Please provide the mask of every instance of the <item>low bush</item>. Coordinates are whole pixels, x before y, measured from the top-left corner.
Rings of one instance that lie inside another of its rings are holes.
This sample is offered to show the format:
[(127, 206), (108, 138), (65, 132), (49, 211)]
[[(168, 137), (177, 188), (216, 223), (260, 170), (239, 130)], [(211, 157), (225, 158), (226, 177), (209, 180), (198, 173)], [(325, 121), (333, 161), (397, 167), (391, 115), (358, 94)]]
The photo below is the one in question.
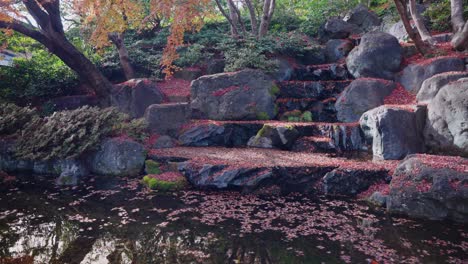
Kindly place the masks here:
[[(451, 31), (452, 28), (451, 23), (451, 9), (450, 0), (440, 0), (432, 2), (424, 13), (425, 16), (429, 17), (431, 28), (432, 30), (442, 32)], [(468, 17), (468, 5), (464, 5), (464, 18)]]
[[(77, 157), (86, 152), (95, 148), (104, 137), (113, 135), (122, 132), (120, 123), (126, 122), (127, 117), (113, 108), (102, 109), (95, 107), (90, 107), (86, 106), (75, 110), (58, 112), (47, 117), (34, 119), (25, 126), (20, 132), (16, 146), (16, 153), (19, 158), (37, 160), (63, 159)], [(120, 129), (116, 131), (116, 124)]]
[(0, 106), (0, 135), (11, 135), (21, 130), (30, 123), (34, 120), (39, 118), (39, 117), (36, 111), (27, 107), (19, 107), (13, 104), (9, 103), (2, 103)]
[(26, 105), (38, 101), (44, 101), (54, 97), (69, 95), (73, 88), (77, 86), (79, 82), (76, 74), (58, 58), (43, 50), (39, 50), (34, 52), (30, 58), (15, 58), (13, 67), (0, 67), (0, 98), (5, 101), (15, 103), (21, 105)]

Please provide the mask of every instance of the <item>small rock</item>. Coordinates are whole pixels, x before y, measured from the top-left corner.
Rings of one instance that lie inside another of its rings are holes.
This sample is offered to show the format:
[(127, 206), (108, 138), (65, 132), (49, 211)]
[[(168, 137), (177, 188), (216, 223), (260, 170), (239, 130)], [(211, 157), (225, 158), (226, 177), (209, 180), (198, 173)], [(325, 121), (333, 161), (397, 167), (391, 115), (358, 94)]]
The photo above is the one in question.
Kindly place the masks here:
[(374, 192), (368, 199), (368, 200), (370, 203), (375, 205), (379, 207), (385, 207), (386, 205), (387, 195), (384, 195), (380, 192)]
[(264, 125), (262, 129), (258, 131), (257, 135), (251, 138), (247, 144), (248, 146), (253, 147), (266, 148), (270, 148), (274, 147), (282, 149), (291, 149), (291, 148), (300, 135), (300, 134), (293, 126), (287, 127)]
[(160, 149), (167, 148), (171, 148), (175, 146), (176, 144), (174, 139), (169, 136), (165, 135), (162, 135), (156, 139), (156, 141), (153, 146), (153, 148)]
[(339, 18), (330, 18), (319, 30), (319, 38), (323, 43), (330, 39), (343, 39), (348, 38), (352, 34), (362, 32), (357, 26), (350, 23), (346, 22)]
[(190, 120), (190, 107), (188, 103), (172, 103), (168, 104), (153, 104), (147, 108), (144, 116), (149, 128), (152, 133), (167, 135), (176, 135), (181, 127)]
[(133, 118), (138, 118), (143, 117), (147, 107), (153, 104), (159, 104), (165, 102), (165, 96), (157, 87), (157, 83), (148, 79), (134, 79), (115, 85), (111, 95), (111, 104), (119, 109), (121, 112), (129, 114)]
[(331, 39), (326, 43), (326, 47), (325, 52), (326, 61), (330, 63), (336, 62), (341, 59), (347, 56), (352, 49), (354, 48), (354, 44), (350, 40), (346, 39)]
[(339, 196), (352, 196), (356, 195), (361, 192), (366, 190), (373, 184), (378, 181), (385, 180), (388, 175), (386, 171), (370, 171), (360, 170), (340, 169), (336, 169), (332, 171), (327, 173), (323, 178), (323, 190), (326, 195)]
[(361, 29), (366, 32), (370, 31), (378, 27), (381, 23), (381, 19), (373, 12), (368, 9), (365, 5), (361, 4), (359, 4), (346, 15), (343, 20), (349, 23), (353, 24), (357, 26)]

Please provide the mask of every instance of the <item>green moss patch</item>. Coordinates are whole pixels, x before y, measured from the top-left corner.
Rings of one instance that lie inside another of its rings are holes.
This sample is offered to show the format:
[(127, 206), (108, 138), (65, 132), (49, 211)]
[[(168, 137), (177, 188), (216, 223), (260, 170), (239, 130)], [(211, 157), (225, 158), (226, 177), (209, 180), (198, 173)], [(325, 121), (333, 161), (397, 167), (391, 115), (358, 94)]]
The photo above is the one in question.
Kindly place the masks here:
[(187, 185), (187, 181), (183, 175), (177, 172), (166, 172), (157, 175), (153, 174), (147, 175), (143, 177), (142, 181), (144, 185), (153, 190), (164, 191), (172, 191), (179, 190), (183, 188)]
[(161, 174), (160, 164), (158, 162), (151, 160), (146, 160), (145, 163), (145, 172), (148, 174), (154, 175)]

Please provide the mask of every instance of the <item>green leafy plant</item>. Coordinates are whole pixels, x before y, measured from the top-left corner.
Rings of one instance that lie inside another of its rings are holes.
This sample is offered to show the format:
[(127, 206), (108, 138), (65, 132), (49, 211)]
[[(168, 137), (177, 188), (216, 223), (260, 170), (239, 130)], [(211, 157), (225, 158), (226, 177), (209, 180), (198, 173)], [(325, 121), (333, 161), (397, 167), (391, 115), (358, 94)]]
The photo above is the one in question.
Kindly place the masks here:
[[(450, 0), (439, 0), (430, 4), (426, 11), (425, 10), (424, 15), (429, 17), (430, 21), (431, 28), (436, 31), (442, 31), (440, 32), (450, 31), (452, 27), (451, 24), (451, 11)], [(464, 4), (464, 18), (468, 17), (468, 5)]]
[(10, 135), (15, 133), (21, 130), (30, 123), (39, 118), (39, 117), (36, 111), (27, 107), (19, 107), (13, 104), (9, 103), (2, 103), (0, 106), (0, 135)]
[(37, 101), (45, 100), (59, 96), (69, 95), (72, 88), (78, 85), (78, 79), (75, 73), (58, 58), (43, 50), (34, 51), (30, 58), (25, 58), (21, 57), (15, 58), (13, 67), (0, 67), (0, 96), (3, 100), (23, 105)]

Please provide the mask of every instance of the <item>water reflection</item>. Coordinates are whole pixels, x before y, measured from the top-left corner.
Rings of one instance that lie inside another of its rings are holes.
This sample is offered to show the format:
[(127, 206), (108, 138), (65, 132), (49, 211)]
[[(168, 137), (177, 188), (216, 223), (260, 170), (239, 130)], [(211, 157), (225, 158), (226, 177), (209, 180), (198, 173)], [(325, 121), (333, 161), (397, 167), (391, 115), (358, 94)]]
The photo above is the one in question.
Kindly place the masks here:
[(79, 188), (59, 189), (46, 180), (0, 187), (0, 264), (15, 263), (121, 263), (125, 264), (142, 263), (260, 263), (365, 263), (377, 258), (382, 263), (462, 263), (468, 252), (468, 235), (464, 226), (448, 223), (418, 222), (403, 218), (392, 219), (380, 212), (370, 212), (365, 206), (338, 201), (315, 200), (306, 198), (269, 198), (265, 200), (256, 197), (240, 198), (230, 194), (187, 193), (177, 196), (148, 193), (140, 188), (136, 180), (113, 182), (96, 180)]

